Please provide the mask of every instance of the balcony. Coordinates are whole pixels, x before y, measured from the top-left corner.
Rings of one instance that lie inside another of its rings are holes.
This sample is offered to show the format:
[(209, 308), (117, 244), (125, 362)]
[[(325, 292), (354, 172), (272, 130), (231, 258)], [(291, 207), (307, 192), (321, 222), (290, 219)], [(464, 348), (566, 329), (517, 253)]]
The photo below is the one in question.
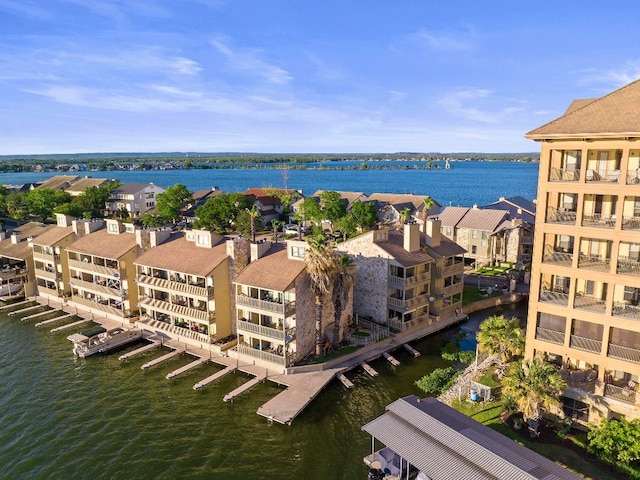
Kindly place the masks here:
[(33, 253), (33, 259), (36, 260), (44, 261), (49, 263), (53, 263), (57, 260), (59, 259), (59, 255), (49, 254), (41, 252), (38, 252), (34, 250)]
[(240, 306), (246, 306), (258, 310), (262, 310), (282, 315), (285, 317), (289, 317), (295, 315), (295, 302), (280, 303), (276, 301), (263, 300), (251, 297), (247, 295), (239, 294), (241, 295), (236, 295), (236, 304)]
[(536, 327), (536, 339), (544, 341), (551, 343), (562, 345), (564, 343), (564, 339), (565, 333), (561, 331), (556, 331), (548, 329), (541, 327)]
[(577, 335), (570, 335), (570, 347), (573, 348), (594, 353), (600, 353), (602, 345), (602, 341), (600, 341), (585, 337)]
[(209, 312), (205, 310), (200, 310), (186, 306), (171, 303), (166, 301), (153, 299), (145, 296), (140, 299), (140, 305), (144, 306), (151, 310), (203, 323), (215, 322), (215, 312)]
[(640, 169), (637, 170), (629, 171), (628, 170), (627, 175), (626, 182), (628, 185), (632, 185), (640, 183)]
[(604, 314), (606, 309), (606, 304), (604, 300), (598, 299), (595, 297), (590, 296), (576, 295), (574, 302), (574, 308), (579, 309), (601, 314)]
[(38, 285), (37, 288), (39, 296), (40, 295), (47, 295), (51, 297), (58, 297), (59, 293), (57, 289), (50, 288)]
[(269, 327), (256, 324), (244, 319), (239, 319), (237, 322), (237, 327), (238, 333), (246, 332), (266, 337), (285, 342), (287, 336), (291, 337), (288, 340), (289, 342), (295, 338), (295, 328), (286, 330), (286, 331), (282, 328)]
[(72, 295), (71, 301), (79, 305), (83, 305), (92, 309), (98, 310), (107, 313), (120, 317), (124, 316), (123, 310), (117, 308), (112, 306), (103, 304), (96, 301), (90, 300), (80, 297), (76, 295)]
[(457, 293), (459, 293), (463, 291), (463, 286), (462, 282), (458, 282), (452, 284), (448, 286), (443, 287), (442, 291), (440, 293), (445, 297), (449, 297)]
[(585, 178), (586, 182), (609, 183), (618, 183), (620, 179), (621, 174), (620, 170), (596, 171), (592, 169), (587, 169)]
[(141, 315), (139, 320), (140, 322), (149, 326), (156, 330), (162, 331), (174, 336), (181, 336), (205, 343), (212, 343), (216, 340), (207, 334), (198, 332), (190, 329), (177, 326), (170, 323), (154, 319), (147, 315)]
[(213, 297), (214, 291), (214, 287), (204, 287), (155, 277), (147, 275), (137, 275), (136, 280), (139, 285), (149, 287), (171, 293), (178, 294), (176, 293), (207, 298)]
[(608, 272), (610, 269), (610, 258), (604, 258), (598, 255), (586, 255), (580, 254), (578, 261), (578, 267), (581, 268), (599, 271), (604, 272)]
[(110, 288), (100, 284), (81, 280), (76, 278), (71, 278), (69, 284), (73, 287), (101, 295), (102, 296), (106, 296), (118, 300), (122, 300), (124, 292), (119, 289)]
[(552, 167), (550, 170), (549, 181), (552, 182), (568, 182), (577, 182), (580, 177), (580, 170), (569, 170), (560, 168), (556, 168)]
[(618, 260), (616, 273), (621, 274), (640, 276), (640, 261), (631, 259), (627, 257), (618, 257)]
[(395, 297), (388, 297), (388, 304), (395, 307), (400, 308), (404, 308), (408, 309), (413, 308), (420, 304), (428, 304), (429, 300), (429, 294), (423, 294), (407, 300), (400, 299)]
[(554, 264), (560, 266), (566, 266), (571, 267), (573, 260), (573, 253), (564, 251), (558, 247), (554, 247), (550, 245), (545, 245), (544, 250), (543, 259), (543, 263)]
[(117, 269), (91, 263), (87, 261), (82, 261), (69, 259), (69, 268), (82, 271), (99, 274), (103, 276), (107, 276), (117, 278), (120, 276), (120, 271)]
[(568, 306), (568, 302), (569, 296), (567, 293), (559, 292), (548, 290), (543, 289), (540, 294), (540, 302), (548, 303), (556, 305), (564, 306), (564, 307)]
[(636, 216), (626, 217), (628, 216), (623, 216), (622, 225), (622, 229), (625, 230), (640, 230), (640, 217)]
[(638, 349), (613, 344), (609, 344), (609, 348), (608, 355), (609, 357), (623, 360), (628, 361), (635, 363), (640, 363), (640, 350)]
[(464, 263), (461, 261), (457, 262), (457, 261), (450, 264), (451, 265), (446, 265), (442, 268), (437, 270), (437, 274), (441, 277), (446, 277), (461, 273), (464, 271)]
[(244, 355), (256, 359), (283, 367), (290, 366), (288, 365), (293, 362), (287, 362), (285, 355), (278, 354), (272, 351), (265, 351), (256, 349), (246, 345), (239, 344), (237, 347), (237, 351), (240, 355)]
[(640, 321), (640, 306), (636, 306), (628, 304), (622, 303), (614, 303), (612, 311), (612, 316), (615, 316), (629, 319), (637, 321)]
[(389, 284), (398, 287), (402, 287), (406, 288), (419, 283), (424, 282), (429, 280), (431, 276), (430, 272), (422, 272), (422, 273), (408, 277), (401, 277), (390, 275), (388, 276), (388, 280)]
[(28, 273), (27, 269), (23, 267), (14, 267), (10, 268), (4, 268), (0, 270), (0, 280), (6, 281), (18, 278), (27, 277)]
[(546, 223), (553, 223), (571, 225), (575, 225), (577, 217), (577, 212), (572, 210), (562, 209), (557, 209), (553, 207), (548, 207), (547, 212)]
[(34, 270), (34, 275), (37, 277), (43, 278), (55, 281), (57, 277), (57, 272), (56, 274), (55, 270), (35, 267)]
[(612, 398), (625, 403), (631, 404), (635, 404), (638, 402), (637, 397), (637, 392), (633, 389), (626, 386), (624, 387), (616, 385), (609, 383), (608, 382), (605, 386), (604, 396)]
[(582, 220), (582, 226), (586, 227), (607, 228), (611, 229), (615, 227), (616, 220), (616, 216), (607, 214), (594, 213), (592, 214), (584, 214)]
[(559, 373), (561, 377), (566, 383), (568, 388), (594, 394), (596, 388), (598, 373), (595, 369), (581, 370), (575, 370), (562, 368)]

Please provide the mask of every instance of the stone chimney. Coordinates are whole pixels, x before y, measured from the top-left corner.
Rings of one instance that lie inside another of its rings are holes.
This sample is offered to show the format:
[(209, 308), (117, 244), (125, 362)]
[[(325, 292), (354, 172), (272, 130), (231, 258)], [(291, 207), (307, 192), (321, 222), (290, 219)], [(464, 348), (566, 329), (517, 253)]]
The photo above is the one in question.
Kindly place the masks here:
[(436, 247), (440, 246), (441, 242), (441, 221), (438, 219), (431, 220), (427, 220), (426, 225), (426, 244), (432, 247)]
[(272, 246), (272, 242), (266, 240), (262, 240), (255, 243), (251, 243), (250, 249), (251, 253), (250, 257), (252, 262), (262, 257)]
[(239, 274), (251, 261), (251, 245), (249, 240), (239, 237), (237, 238), (226, 241), (226, 251), (228, 256), (231, 257), (233, 266), (233, 277)]
[(88, 220), (78, 219), (76, 220), (72, 220), (71, 224), (76, 238), (79, 238), (96, 231), (104, 227), (105, 225), (105, 221), (101, 219)]
[(408, 223), (404, 225), (404, 241), (403, 245), (404, 249), (410, 252), (414, 252), (420, 250), (420, 234), (419, 225), (416, 223)]

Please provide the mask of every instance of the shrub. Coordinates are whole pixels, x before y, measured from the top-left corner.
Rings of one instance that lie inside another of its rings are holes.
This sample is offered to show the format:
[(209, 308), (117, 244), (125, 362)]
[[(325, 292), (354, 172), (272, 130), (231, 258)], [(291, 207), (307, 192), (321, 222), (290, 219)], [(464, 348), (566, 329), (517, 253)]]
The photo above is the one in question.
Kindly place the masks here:
[(416, 385), (422, 390), (429, 395), (437, 395), (448, 389), (453, 384), (458, 373), (453, 367), (449, 367), (445, 368), (438, 368), (429, 374), (416, 381)]
[(612, 464), (622, 464), (627, 466), (640, 460), (640, 420), (636, 419), (629, 421), (623, 418), (618, 420), (612, 419), (606, 419), (597, 427), (591, 430), (588, 434), (588, 451), (595, 454), (602, 459)]

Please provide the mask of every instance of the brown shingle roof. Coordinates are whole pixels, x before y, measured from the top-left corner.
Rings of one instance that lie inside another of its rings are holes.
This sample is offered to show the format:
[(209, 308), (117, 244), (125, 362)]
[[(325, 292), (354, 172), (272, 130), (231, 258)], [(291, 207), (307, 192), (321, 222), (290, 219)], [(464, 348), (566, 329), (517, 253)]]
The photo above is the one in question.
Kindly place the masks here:
[(570, 107), (564, 115), (538, 128), (527, 133), (524, 137), (536, 140), (553, 137), (578, 136), (595, 134), (602, 135), (620, 134), (636, 136), (640, 135), (640, 111), (637, 107), (640, 102), (640, 80), (637, 80), (609, 94), (590, 102), (585, 101)]
[(404, 235), (398, 232), (390, 231), (389, 234), (389, 240), (377, 242), (375, 243), (386, 252), (394, 259), (404, 267), (408, 267), (421, 264), (432, 262), (433, 258), (429, 255), (419, 250), (414, 252), (407, 251), (404, 247)]
[(427, 253), (433, 253), (442, 257), (450, 257), (455, 256), (462, 255), (467, 252), (467, 250), (443, 235), (441, 237), (441, 242), (439, 246), (433, 247), (426, 245)]
[[(368, 198), (369, 200), (378, 202), (383, 204), (396, 205), (409, 203), (413, 205), (414, 209), (419, 209), (423, 204), (424, 200), (431, 198), (427, 195), (399, 194), (372, 193)], [(435, 201), (434, 199), (435, 205), (440, 205)]]
[(299, 260), (292, 260), (287, 257), (287, 252), (285, 246), (280, 244), (272, 246), (265, 256), (249, 264), (237, 277), (234, 283), (259, 287), (276, 291), (283, 292), (287, 290), (300, 274), (304, 273), (306, 266), (306, 262)]
[(45, 181), (40, 184), (37, 188), (41, 189), (42, 188), (61, 189), (63, 190), (69, 187), (74, 181), (78, 180), (79, 177), (73, 176), (58, 175), (52, 177)]
[(35, 237), (32, 243), (36, 245), (45, 246), (54, 246), (54, 245), (68, 236), (73, 234), (73, 227), (62, 227), (55, 225), (52, 227), (54, 227)]
[(73, 183), (71, 186), (65, 189), (68, 193), (82, 193), (86, 189), (92, 187), (98, 187), (107, 182), (108, 182), (108, 179), (102, 178), (81, 178)]
[(457, 226), (457, 228), (467, 228), (492, 232), (498, 228), (505, 218), (508, 218), (510, 212), (502, 210), (482, 209), (472, 208), (474, 209), (469, 209), (465, 216), (460, 221)]
[(10, 258), (18, 260), (23, 260), (32, 256), (32, 249), (27, 240), (28, 237), (36, 237), (56, 227), (55, 225), (47, 225), (35, 222), (29, 222), (14, 229), (12, 233), (19, 234), (23, 240), (17, 243), (13, 244), (10, 236), (4, 240), (0, 241), (0, 257)]
[(151, 183), (147, 184), (131, 183), (121, 185), (112, 191), (112, 195), (119, 194), (125, 194), (130, 195), (135, 194), (143, 190), (151, 185)]
[(137, 265), (142, 265), (194, 275), (201, 276), (207, 276), (219, 265), (227, 258), (226, 247), (224, 243), (212, 248), (197, 247), (194, 243), (186, 240), (183, 233), (173, 233), (168, 241), (149, 250), (140, 257), (134, 263)]
[(90, 254), (112, 259), (118, 259), (137, 245), (135, 234), (131, 233), (112, 234), (108, 233), (106, 229), (102, 229), (88, 235), (82, 237), (67, 247), (68, 251)]
[(461, 207), (447, 206), (442, 212), (435, 216), (440, 220), (442, 226), (451, 227), (456, 227), (461, 220), (466, 214), (470, 208), (465, 207)]

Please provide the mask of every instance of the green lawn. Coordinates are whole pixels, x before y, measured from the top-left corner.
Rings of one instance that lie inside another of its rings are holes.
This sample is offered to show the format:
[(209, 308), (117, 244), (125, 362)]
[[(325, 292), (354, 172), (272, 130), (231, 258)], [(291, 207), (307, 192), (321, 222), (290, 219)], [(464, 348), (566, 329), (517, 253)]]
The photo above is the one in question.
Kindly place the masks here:
[(488, 298), (500, 296), (504, 293), (500, 290), (494, 291), (489, 295), (482, 296), (480, 290), (476, 287), (468, 286), (464, 286), (463, 293), (463, 306)]

